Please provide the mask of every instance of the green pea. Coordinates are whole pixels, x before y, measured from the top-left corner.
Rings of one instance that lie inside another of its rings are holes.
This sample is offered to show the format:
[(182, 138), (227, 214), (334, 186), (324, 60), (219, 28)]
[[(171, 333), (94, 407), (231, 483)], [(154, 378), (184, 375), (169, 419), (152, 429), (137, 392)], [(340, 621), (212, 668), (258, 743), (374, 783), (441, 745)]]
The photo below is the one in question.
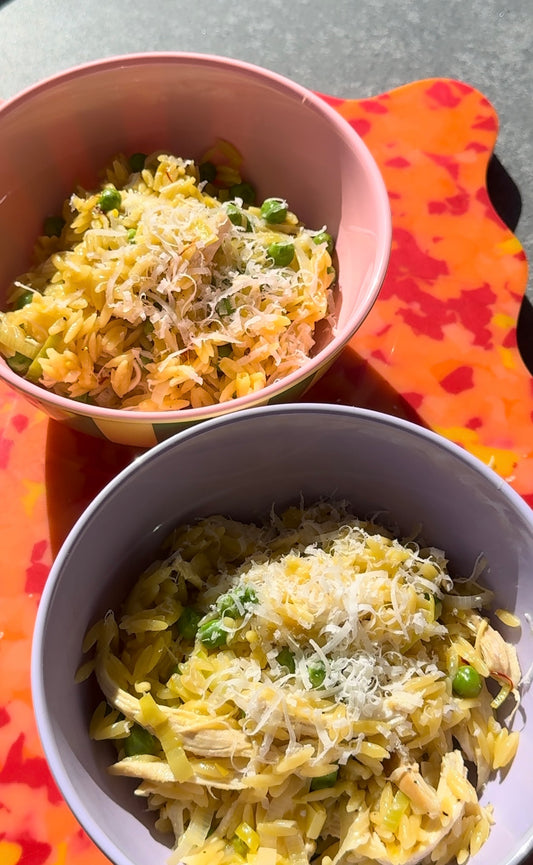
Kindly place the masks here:
[(206, 646), (210, 648), (217, 648), (226, 644), (228, 635), (227, 632), (223, 627), (219, 619), (215, 619), (199, 625), (197, 635), (201, 642)]
[(460, 665), (452, 681), (452, 688), (455, 695), (464, 698), (475, 698), (480, 694), (483, 685), (482, 678), (476, 670), (470, 665)]
[(279, 224), (284, 222), (287, 216), (288, 210), (287, 204), (283, 199), (269, 198), (264, 201), (260, 209), (261, 216), (268, 224)]
[(191, 607), (185, 607), (177, 621), (177, 628), (180, 635), (185, 639), (190, 641), (194, 641), (198, 629), (198, 625), (203, 615), (198, 611)]
[(158, 739), (140, 725), (134, 724), (128, 736), (124, 741), (123, 745), (126, 756), (130, 756), (147, 754), (154, 755), (158, 754), (161, 749)]
[(250, 585), (246, 585), (243, 590), (242, 594), (242, 598), (245, 605), (250, 604), (256, 604), (258, 601), (257, 593), (254, 587)]
[(20, 375), (24, 375), (27, 371), (32, 362), (31, 359), (25, 356), (19, 352), (16, 352), (13, 356), (6, 358), (6, 362), (9, 367), (15, 372)]
[(319, 245), (325, 242), (327, 245), (327, 250), (330, 255), (332, 254), (334, 247), (334, 242), (332, 236), (327, 232), (323, 231), (312, 237), (315, 244)]
[(242, 586), (232, 591), (220, 596), (217, 601), (217, 608), (221, 615), (227, 616), (233, 618), (239, 618), (242, 614), (242, 607), (245, 611), (258, 602), (257, 594), (255, 590), (252, 586)]
[(231, 618), (238, 618), (240, 614), (239, 609), (233, 597), (229, 594), (227, 595), (223, 595), (218, 598), (217, 605), (217, 609), (221, 615)]
[(326, 674), (325, 664), (320, 660), (316, 660), (308, 663), (308, 672), (309, 680), (313, 688), (319, 687), (323, 684)]
[(232, 224), (238, 227), (244, 228), (245, 230), (250, 231), (252, 226), (248, 218), (241, 208), (231, 202), (227, 204), (226, 211), (229, 219)]
[(110, 186), (103, 190), (99, 198), (98, 204), (103, 212), (108, 212), (114, 209), (118, 209), (120, 207), (122, 199), (120, 192), (114, 187)]
[(227, 343), (218, 346), (218, 357), (223, 358), (230, 357), (233, 351), (233, 347), (231, 343)]
[(240, 198), (244, 203), (249, 205), (254, 203), (256, 198), (255, 190), (251, 184), (247, 182), (241, 182), (230, 187), (229, 192), (231, 198)]
[(48, 358), (48, 349), (56, 349), (60, 339), (60, 335), (54, 334), (47, 337), (32, 361), (26, 372), (26, 377), (31, 380), (36, 382), (42, 376), (43, 372), (41, 360)]
[(284, 267), (290, 264), (294, 257), (294, 244), (289, 242), (274, 242), (267, 247), (267, 254), (273, 261), (275, 266)]
[(138, 173), (142, 171), (144, 167), (146, 158), (146, 154), (142, 152), (134, 152), (129, 158), (128, 162), (129, 168), (131, 173)]
[(313, 778), (310, 785), (310, 791), (326, 789), (334, 786), (337, 781), (338, 775), (338, 769), (334, 771), (325, 775)]
[(278, 654), (276, 658), (278, 662), (281, 666), (286, 667), (291, 674), (295, 674), (295, 661), (294, 654), (287, 648), (283, 648)]
[(45, 219), (43, 225), (43, 231), (46, 236), (51, 237), (59, 237), (62, 231), (65, 224), (65, 220), (60, 216), (50, 216)]
[(205, 181), (212, 184), (215, 180), (217, 172), (217, 168), (213, 163), (209, 161), (205, 161), (199, 165), (199, 176), (201, 182)]
[(135, 228), (131, 228), (127, 230), (127, 235), (128, 241), (129, 243), (133, 243), (135, 242), (136, 234), (137, 232)]
[(220, 316), (227, 315), (231, 314), (234, 310), (230, 297), (223, 297), (216, 305), (216, 311)]
[(32, 302), (34, 294), (34, 292), (30, 290), (26, 290), (19, 294), (13, 306), (13, 308), (17, 310), (22, 308)]

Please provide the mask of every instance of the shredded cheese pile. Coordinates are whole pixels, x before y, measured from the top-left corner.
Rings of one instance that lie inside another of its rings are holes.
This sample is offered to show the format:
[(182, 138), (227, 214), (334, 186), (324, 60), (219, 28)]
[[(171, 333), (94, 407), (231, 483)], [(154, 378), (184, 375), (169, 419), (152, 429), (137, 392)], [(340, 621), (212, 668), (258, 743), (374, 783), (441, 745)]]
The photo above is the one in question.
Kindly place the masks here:
[[(65, 225), (58, 236), (41, 238), (38, 245), (39, 265), (15, 281), (11, 291), (12, 310), (0, 314), (0, 349), (13, 369), (59, 394), (105, 407), (150, 411), (178, 410), (217, 404), (253, 393), (299, 369), (312, 351), (316, 322), (332, 318), (331, 286), (335, 276), (323, 229), (307, 230), (289, 210), (280, 223), (272, 224), (262, 216), (260, 208), (246, 205), (238, 195), (228, 201), (229, 192), (202, 181), (197, 163), (167, 154), (151, 154), (140, 171), (131, 172), (125, 157), (116, 157), (98, 191), (74, 193), (63, 207)], [(277, 260), (273, 248), (291, 242), (292, 257)], [(223, 201), (215, 193), (224, 191)]]
[[(486, 841), (492, 821), (491, 807), (479, 805), (477, 791), (467, 778), (467, 765), (474, 764), (480, 789), (492, 771), (511, 762), (519, 737), (496, 718), (489, 682), (510, 678), (515, 693), (520, 675), (516, 654), (478, 611), (479, 598), (464, 606), (469, 596), (452, 581), (443, 551), (400, 541), (379, 525), (355, 519), (344, 504), (320, 503), (309, 508), (289, 508), (280, 518), (273, 512), (265, 525), (246, 525), (217, 515), (175, 530), (167, 558), (154, 564), (136, 583), (118, 618), (111, 612), (89, 630), (84, 647), (94, 655), (80, 670), (80, 680), (94, 671), (105, 698), (94, 713), (89, 733), (96, 739), (115, 739), (119, 757), (109, 771), (141, 781), (137, 791), (158, 814), (156, 827), (174, 832), (176, 846), (168, 862), (198, 865), (203, 861), (223, 865), (287, 865), (378, 862), (411, 865), (431, 855), (433, 862), (463, 861)], [(476, 695), (457, 695), (451, 683), (465, 659), (482, 683)]]

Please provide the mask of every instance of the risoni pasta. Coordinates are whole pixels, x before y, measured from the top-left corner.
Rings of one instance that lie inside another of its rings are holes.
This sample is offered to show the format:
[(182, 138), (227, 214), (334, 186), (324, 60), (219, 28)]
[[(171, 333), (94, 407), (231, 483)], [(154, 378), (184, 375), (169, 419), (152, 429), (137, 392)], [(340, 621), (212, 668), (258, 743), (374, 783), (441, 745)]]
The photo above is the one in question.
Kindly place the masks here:
[(492, 596), (471, 577), (452, 580), (443, 551), (400, 540), (376, 523), (357, 520), (343, 503), (293, 507), (257, 526), (214, 515), (174, 530), (164, 556), (137, 580), (117, 617), (112, 611), (88, 630), (83, 649), (92, 655), (79, 670), (80, 681), (94, 672), (104, 696), (90, 721), (90, 735), (97, 740), (114, 740), (118, 755), (109, 772), (139, 780), (136, 792), (156, 814), (156, 828), (173, 833), (176, 842), (168, 863), (191, 865), (283, 865), (369, 863), (463, 862), (487, 840), (493, 820), (491, 805), (481, 805), (477, 797), (491, 773), (512, 761), (519, 738), (496, 712), (511, 691), (518, 700), (520, 670), (515, 650), (480, 611)]
[(255, 191), (239, 177), (241, 157), (227, 142), (220, 141), (201, 164), (167, 154), (117, 156), (106, 170), (105, 180), (97, 191), (78, 190), (64, 203), (62, 217), (48, 217), (37, 246), (37, 265), (17, 279), (10, 290), (10, 309), (0, 314), (0, 351), (14, 371), (58, 394), (103, 407), (148, 411), (164, 411), (208, 406), (253, 393), (297, 370), (312, 351), (315, 325), (322, 320), (332, 321), (332, 238), (323, 228), (307, 231), (283, 199), (266, 199), (260, 207), (251, 204)]

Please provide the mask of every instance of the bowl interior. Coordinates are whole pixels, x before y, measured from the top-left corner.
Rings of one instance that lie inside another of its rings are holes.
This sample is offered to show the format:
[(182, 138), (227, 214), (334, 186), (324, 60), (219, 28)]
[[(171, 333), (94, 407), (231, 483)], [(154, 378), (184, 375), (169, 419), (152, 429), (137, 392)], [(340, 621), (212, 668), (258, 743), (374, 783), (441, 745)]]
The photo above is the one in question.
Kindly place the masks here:
[[(203, 424), (153, 449), (117, 478), (94, 502), (70, 535), (56, 561), (42, 599), (36, 627), (32, 669), (35, 707), (45, 751), (59, 786), (78, 819), (109, 858), (118, 865), (166, 861), (168, 841), (154, 834), (151, 819), (124, 779), (110, 778), (105, 769), (113, 757), (105, 745), (88, 740), (87, 724), (95, 697), (90, 684), (76, 685), (73, 678), (81, 659), (80, 648), (86, 627), (123, 597), (127, 587), (140, 573), (172, 526), (198, 516), (221, 512), (247, 521), (264, 515), (274, 503), (277, 508), (299, 500), (301, 493), (308, 504), (320, 497), (347, 498), (360, 517), (383, 512), (407, 534), (420, 525), (427, 541), (444, 549), (449, 555), (452, 573), (469, 575), (480, 551), (488, 558), (485, 580), (496, 593), (495, 607), (533, 612), (533, 519), (527, 506), (498, 477), (451, 443), (408, 423), (371, 412), (344, 407), (308, 405), (250, 410)], [(532, 816), (521, 800), (530, 783), (530, 766), (533, 759), (533, 732), (525, 725), (518, 755), (503, 781), (491, 780), (482, 799), (494, 805), (496, 822), (489, 840), (475, 859), (478, 864), (517, 862), (523, 847), (532, 844)], [(516, 637), (523, 672), (533, 662), (533, 634), (525, 622)], [(526, 690), (514, 727), (521, 728), (533, 709), (533, 694)]]
[(219, 136), (232, 142), (244, 156), (243, 174), (257, 187), (259, 201), (265, 196), (283, 196), (310, 227), (321, 228), (325, 223), (336, 238), (341, 267), (340, 280), (339, 328), (346, 326), (356, 309), (366, 310), (376, 290), (376, 274), (382, 269), (388, 254), (388, 202), (380, 174), (364, 145), (346, 123), (318, 97), (268, 71), (222, 58), (194, 55), (153, 54), (89, 64), (45, 81), (0, 108), (0, 189), (5, 193), (0, 210), (0, 238), (4, 253), (0, 257), (0, 309), (8, 282), (27, 268), (44, 216), (54, 213), (78, 183), (92, 189), (99, 178), (99, 172), (115, 153), (169, 149), (174, 154), (199, 159)]

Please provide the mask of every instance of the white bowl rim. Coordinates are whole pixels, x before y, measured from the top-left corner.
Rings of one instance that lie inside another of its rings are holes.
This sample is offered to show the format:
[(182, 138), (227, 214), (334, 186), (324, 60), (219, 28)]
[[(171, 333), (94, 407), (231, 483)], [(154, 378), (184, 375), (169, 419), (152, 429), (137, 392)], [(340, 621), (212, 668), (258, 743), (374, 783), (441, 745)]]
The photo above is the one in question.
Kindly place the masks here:
[[(451, 454), (481, 474), (499, 494), (503, 495), (533, 532), (533, 511), (521, 496), (491, 468), (458, 444), (427, 428), (407, 420), (373, 410), (351, 406), (322, 403), (288, 403), (283, 405), (263, 406), (209, 420), (176, 434), (143, 453), (113, 478), (93, 500), (71, 529), (53, 564), (42, 594), (36, 617), (31, 654), (31, 690), (38, 732), (51, 772), (68, 806), (97, 846), (117, 865), (132, 865), (132, 861), (102, 833), (101, 829), (86, 810), (81, 793), (71, 782), (63, 766), (60, 751), (56, 743), (52, 723), (48, 714), (41, 657), (47, 622), (47, 615), (64, 562), (68, 559), (79, 535), (108, 496), (114, 492), (128, 476), (147, 466), (153, 460), (157, 460), (160, 454), (179, 446), (179, 442), (203, 435), (220, 426), (242, 423), (259, 415), (332, 414), (361, 419), (402, 430), (417, 438), (430, 442), (436, 447)], [(519, 849), (505, 861), (505, 865), (525, 865), (524, 859), (533, 849), (533, 822)]]
[(191, 63), (239, 69), (247, 75), (269, 81), (277, 88), (292, 93), (301, 101), (311, 104), (317, 112), (323, 114), (345, 140), (355, 149), (368, 174), (373, 180), (373, 186), (380, 200), (381, 230), (378, 247), (379, 253), (375, 263), (374, 289), (362, 307), (357, 322), (346, 324), (325, 347), (307, 360), (303, 367), (255, 393), (213, 405), (198, 408), (156, 412), (142, 412), (129, 409), (114, 409), (89, 405), (61, 396), (30, 382), (11, 370), (5, 362), (0, 363), (0, 377), (13, 387), (40, 402), (48, 404), (61, 411), (88, 417), (96, 420), (159, 425), (194, 422), (207, 418), (212, 418), (262, 403), (290, 389), (317, 372), (326, 357), (335, 357), (365, 320), (376, 300), (386, 275), (390, 256), (392, 237), (392, 223), (388, 193), (381, 173), (368, 147), (349, 122), (316, 93), (287, 77), (255, 64), (215, 54), (188, 52), (142, 52), (112, 56), (86, 62), (52, 75), (28, 87), (0, 104), (0, 117), (42, 92), (69, 80), (100, 72), (114, 67), (159, 62), (174, 65)]

